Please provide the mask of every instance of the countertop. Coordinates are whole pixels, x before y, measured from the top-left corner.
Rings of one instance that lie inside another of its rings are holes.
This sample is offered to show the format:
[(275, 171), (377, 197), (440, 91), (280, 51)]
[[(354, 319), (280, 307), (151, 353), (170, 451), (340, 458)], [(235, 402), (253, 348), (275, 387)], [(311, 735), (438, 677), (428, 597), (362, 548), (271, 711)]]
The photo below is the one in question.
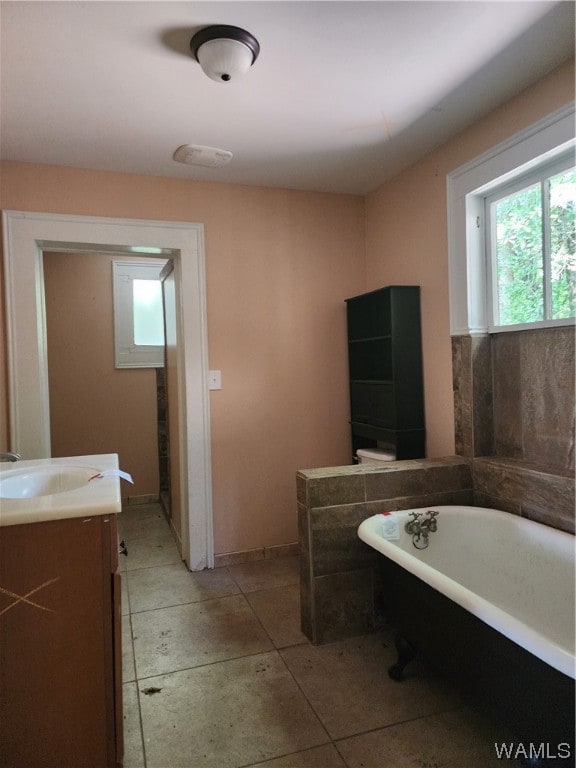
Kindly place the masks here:
[(94, 479), (94, 475), (110, 470), (118, 470), (118, 454), (95, 455), (4, 462), (0, 462), (0, 489), (3, 480), (17, 476), (46, 471), (70, 469), (81, 484), (79, 487), (46, 495), (21, 498), (0, 498), (0, 526), (26, 524), (46, 521), (99, 515), (116, 514), (121, 511), (120, 478), (114, 475)]

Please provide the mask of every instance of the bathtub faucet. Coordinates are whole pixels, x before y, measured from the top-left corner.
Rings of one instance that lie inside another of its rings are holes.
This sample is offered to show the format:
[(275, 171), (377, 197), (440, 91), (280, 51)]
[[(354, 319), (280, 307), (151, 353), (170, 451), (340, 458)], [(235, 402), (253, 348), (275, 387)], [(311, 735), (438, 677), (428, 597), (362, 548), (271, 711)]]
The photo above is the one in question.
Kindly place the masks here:
[(0, 461), (4, 461), (15, 462), (22, 459), (21, 458), (20, 454), (12, 452), (0, 452)]
[(405, 531), (411, 535), (413, 544), (418, 549), (423, 549), (427, 547), (429, 543), (429, 534), (437, 531), (437, 521), (438, 511), (428, 510), (425, 514), (426, 516), (422, 519), (423, 513), (419, 512), (410, 512), (411, 520), (405, 524)]

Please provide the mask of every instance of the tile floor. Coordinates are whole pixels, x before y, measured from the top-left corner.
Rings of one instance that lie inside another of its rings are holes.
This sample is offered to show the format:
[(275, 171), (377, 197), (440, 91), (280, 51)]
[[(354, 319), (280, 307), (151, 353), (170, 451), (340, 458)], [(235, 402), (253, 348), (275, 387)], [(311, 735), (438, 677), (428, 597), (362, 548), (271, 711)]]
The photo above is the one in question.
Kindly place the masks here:
[(464, 705), (448, 684), (416, 661), (408, 678), (399, 684), (388, 679), (387, 668), (396, 659), (390, 636), (371, 635), (322, 646), (312, 646), (299, 630), (298, 558), (273, 559), (190, 574), (183, 565), (159, 505), (127, 506), (120, 517), (120, 530), (128, 545), (128, 557), (123, 559), (123, 677), (125, 745), (125, 768), (429, 768), (488, 768), (503, 764), (496, 758), (494, 742), (499, 739), (493, 726)]

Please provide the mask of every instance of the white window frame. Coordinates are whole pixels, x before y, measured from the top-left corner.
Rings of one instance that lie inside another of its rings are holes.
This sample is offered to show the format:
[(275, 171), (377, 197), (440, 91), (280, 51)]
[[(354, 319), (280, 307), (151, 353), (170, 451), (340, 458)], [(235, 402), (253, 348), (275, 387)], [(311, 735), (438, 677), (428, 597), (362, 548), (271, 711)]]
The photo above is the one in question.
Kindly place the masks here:
[(114, 332), (115, 368), (164, 367), (164, 345), (136, 345), (134, 339), (134, 314), (133, 283), (135, 279), (158, 279), (166, 261), (158, 261), (148, 260), (144, 262), (122, 261), (113, 260), (112, 265), (114, 317)]
[(549, 207), (544, 199), (542, 212), (543, 256), (543, 277), (542, 281), (544, 320), (515, 324), (499, 324), (497, 264), (497, 256), (493, 248), (496, 237), (496, 223), (491, 211), (493, 204), (532, 185), (541, 184), (547, 179), (560, 174), (575, 167), (574, 152), (569, 152), (550, 162), (543, 163), (536, 168), (492, 189), (484, 198), (485, 204), (485, 225), (487, 272), (487, 291), (486, 289), (488, 327), (489, 333), (495, 333), (513, 330), (520, 330), (571, 324), (574, 320), (574, 315), (568, 318), (554, 319), (546, 317), (550, 309), (550, 240)]
[[(520, 326), (504, 326), (491, 330), (487, 301), (489, 278), (486, 255), (484, 216), (485, 197), (496, 187), (505, 184), (545, 163), (552, 162), (576, 146), (574, 131), (575, 106), (572, 102), (449, 174), (447, 180), (448, 243), (450, 311), (450, 332), (452, 336), (467, 335), (483, 335), (489, 332), (519, 330)], [(574, 324), (572, 319), (543, 322), (538, 327)]]

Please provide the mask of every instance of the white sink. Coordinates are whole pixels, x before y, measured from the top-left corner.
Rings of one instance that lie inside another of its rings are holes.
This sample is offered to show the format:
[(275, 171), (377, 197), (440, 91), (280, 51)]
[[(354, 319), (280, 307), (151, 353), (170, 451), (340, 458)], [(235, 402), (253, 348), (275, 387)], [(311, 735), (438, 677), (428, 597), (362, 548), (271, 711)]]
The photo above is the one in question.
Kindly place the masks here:
[(78, 517), (89, 517), (95, 515), (118, 514), (121, 510), (120, 481), (118, 475), (118, 456), (114, 454), (24, 460), (12, 463), (0, 462), (0, 527)]
[(4, 473), (0, 480), (0, 498), (9, 499), (26, 499), (69, 492), (87, 484), (98, 470), (91, 468), (82, 468), (70, 466), (57, 465), (46, 467), (41, 466), (27, 469), (15, 469)]

